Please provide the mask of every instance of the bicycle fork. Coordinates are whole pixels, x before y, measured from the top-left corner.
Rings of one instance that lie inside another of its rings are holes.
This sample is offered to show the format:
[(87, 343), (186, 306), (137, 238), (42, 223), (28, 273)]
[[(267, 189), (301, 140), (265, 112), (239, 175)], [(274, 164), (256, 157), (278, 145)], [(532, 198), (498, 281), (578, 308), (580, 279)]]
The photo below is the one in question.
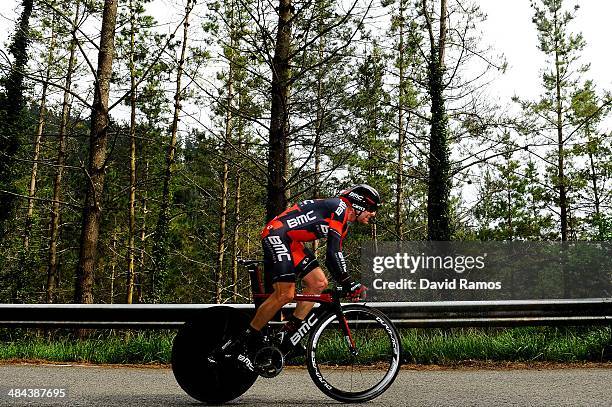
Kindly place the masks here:
[(336, 308), (336, 313), (339, 324), (350, 352), (353, 357), (356, 357), (359, 353), (354, 340), (352, 336), (350, 328), (348, 322), (344, 313), (339, 303)]

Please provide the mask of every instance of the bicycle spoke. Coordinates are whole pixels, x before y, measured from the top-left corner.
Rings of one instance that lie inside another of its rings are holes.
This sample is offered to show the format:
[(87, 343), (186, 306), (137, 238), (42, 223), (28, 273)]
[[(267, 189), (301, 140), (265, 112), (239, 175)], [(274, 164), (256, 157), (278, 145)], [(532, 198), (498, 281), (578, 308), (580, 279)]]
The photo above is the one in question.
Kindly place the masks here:
[(335, 316), (331, 316), (321, 324), (311, 338), (310, 349), (314, 354), (309, 363), (309, 369), (318, 387), (329, 395), (339, 400), (348, 401), (363, 401), (375, 397), (383, 392), (394, 379), (399, 367), (399, 339), (395, 330), (389, 322), (381, 323), (380, 314), (365, 307), (346, 307), (345, 312), (352, 338), (358, 353), (352, 356), (345, 337)]

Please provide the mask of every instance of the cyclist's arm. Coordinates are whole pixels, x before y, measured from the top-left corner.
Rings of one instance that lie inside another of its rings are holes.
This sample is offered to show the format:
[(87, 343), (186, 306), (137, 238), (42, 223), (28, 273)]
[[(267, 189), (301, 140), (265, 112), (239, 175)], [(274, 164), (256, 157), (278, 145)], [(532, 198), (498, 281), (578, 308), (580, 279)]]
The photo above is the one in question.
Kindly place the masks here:
[(346, 263), (342, 251), (342, 244), (343, 234), (347, 226), (348, 218), (348, 214), (345, 206), (339, 206), (337, 210), (332, 213), (329, 223), (329, 228), (327, 240), (326, 266), (332, 276), (338, 283), (348, 279), (350, 277), (347, 268)]

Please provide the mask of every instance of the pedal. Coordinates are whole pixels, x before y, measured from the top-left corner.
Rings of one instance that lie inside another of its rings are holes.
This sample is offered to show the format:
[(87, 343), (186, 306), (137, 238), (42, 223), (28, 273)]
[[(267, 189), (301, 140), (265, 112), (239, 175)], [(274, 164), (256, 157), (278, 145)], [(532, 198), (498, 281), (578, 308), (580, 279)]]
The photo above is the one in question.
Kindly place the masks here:
[(227, 365), (228, 363), (234, 365), (238, 368), (252, 372), (254, 372), (254, 366), (248, 355), (249, 353), (246, 345), (238, 339), (230, 339), (210, 353), (206, 358), (209, 367), (218, 367)]

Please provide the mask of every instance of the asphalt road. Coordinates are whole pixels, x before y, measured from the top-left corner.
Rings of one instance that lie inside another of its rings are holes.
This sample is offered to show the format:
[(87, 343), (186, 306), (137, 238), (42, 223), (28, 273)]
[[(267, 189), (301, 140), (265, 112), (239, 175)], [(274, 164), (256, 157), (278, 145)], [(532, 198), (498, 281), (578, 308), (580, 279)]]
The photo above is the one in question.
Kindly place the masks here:
[[(567, 368), (561, 369), (488, 370), (444, 370), (430, 371), (402, 370), (392, 387), (384, 395), (366, 405), (379, 406), (497, 406), (501, 405), (530, 406), (612, 406), (612, 368)], [(200, 404), (182, 392), (169, 369), (83, 366), (31, 365), (0, 365), (0, 406), (39, 406), (46, 405), (108, 407), (113, 406), (192, 406)], [(289, 368), (274, 379), (259, 378), (253, 387), (243, 396), (231, 404), (250, 406), (322, 406), (339, 404), (323, 395), (312, 383), (305, 369)], [(6, 395), (11, 388), (27, 389), (31, 388), (66, 389), (66, 398), (59, 399), (14, 398)]]

